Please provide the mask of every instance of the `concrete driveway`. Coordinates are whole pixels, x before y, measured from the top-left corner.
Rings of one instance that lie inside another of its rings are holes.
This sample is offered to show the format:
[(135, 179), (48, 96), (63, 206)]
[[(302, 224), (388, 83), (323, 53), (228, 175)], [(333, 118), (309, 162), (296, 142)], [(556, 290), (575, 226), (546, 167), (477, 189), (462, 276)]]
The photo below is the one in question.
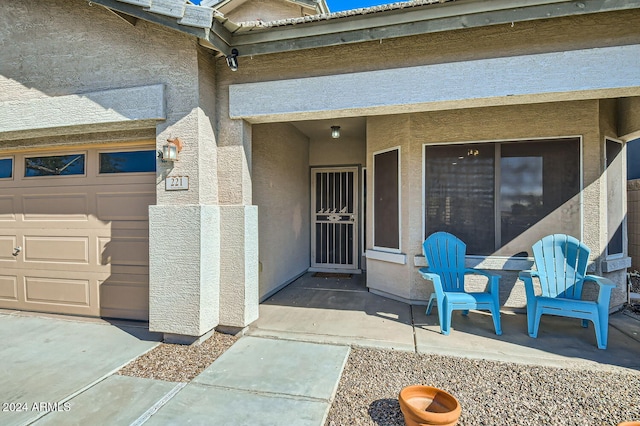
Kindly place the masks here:
[(42, 315), (0, 311), (0, 369), (0, 425), (18, 425), (29, 424), (53, 410), (63, 411), (68, 408), (67, 401), (106, 378), (137, 357), (159, 344), (159, 336), (149, 333), (146, 327), (134, 326), (124, 323), (112, 324), (102, 320), (73, 319)]

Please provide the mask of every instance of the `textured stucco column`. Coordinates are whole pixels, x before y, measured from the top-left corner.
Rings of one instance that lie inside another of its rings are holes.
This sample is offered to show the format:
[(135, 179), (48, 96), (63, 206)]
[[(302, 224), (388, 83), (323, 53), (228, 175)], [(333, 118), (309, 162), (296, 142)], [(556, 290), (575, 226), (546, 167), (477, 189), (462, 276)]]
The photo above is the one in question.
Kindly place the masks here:
[(226, 113), (226, 106), (224, 101), (219, 104), (218, 127), (219, 131), (218, 146), (218, 194), (221, 218), (220, 239), (221, 243), (220, 254), (221, 273), (220, 284), (220, 328), (233, 332), (242, 329), (258, 318), (259, 291), (258, 256), (258, 214), (257, 207), (252, 205), (252, 180), (251, 171), (252, 129), (251, 124), (243, 120), (231, 120)]
[(242, 329), (258, 318), (259, 285), (258, 268), (258, 206), (232, 205), (234, 206), (220, 206), (220, 257), (221, 261), (220, 284), (220, 327), (228, 330)]
[(220, 211), (218, 206), (206, 205), (156, 205), (149, 208), (150, 272), (150, 330), (164, 333), (166, 341), (190, 343), (217, 326), (219, 317), (219, 290), (220, 266), (217, 260), (220, 256)]

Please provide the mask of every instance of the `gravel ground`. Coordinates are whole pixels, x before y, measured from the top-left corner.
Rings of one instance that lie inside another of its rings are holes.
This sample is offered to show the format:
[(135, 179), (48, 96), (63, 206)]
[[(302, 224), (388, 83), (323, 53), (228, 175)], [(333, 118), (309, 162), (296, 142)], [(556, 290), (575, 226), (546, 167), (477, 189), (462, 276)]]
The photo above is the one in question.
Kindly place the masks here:
[(234, 343), (239, 338), (231, 335), (215, 332), (210, 338), (198, 345), (161, 344), (150, 351), (142, 355), (121, 369), (117, 374), (138, 377), (156, 379), (174, 382), (189, 382), (205, 369)]
[[(410, 384), (423, 384), (438, 387), (451, 393), (461, 402), (462, 410), (459, 426), (476, 425), (559, 426), (582, 425), (616, 425), (621, 421), (640, 420), (640, 373), (584, 371), (423, 354), (401, 351), (354, 347), (351, 351), (326, 422), (325, 426), (368, 425), (404, 426), (404, 420), (397, 399), (399, 391)], [(215, 332), (209, 339), (198, 346), (162, 344), (136, 359), (120, 370), (118, 374), (177, 382), (189, 382), (234, 344), (238, 337)]]
[(452, 393), (460, 402), (463, 411), (458, 425), (521, 425), (613, 425), (626, 420), (640, 420), (640, 374), (582, 371), (432, 355), (365, 348), (353, 348), (342, 376), (335, 399), (326, 422), (326, 426), (361, 425), (405, 425), (397, 400), (398, 392), (406, 385), (423, 384), (438, 387)]

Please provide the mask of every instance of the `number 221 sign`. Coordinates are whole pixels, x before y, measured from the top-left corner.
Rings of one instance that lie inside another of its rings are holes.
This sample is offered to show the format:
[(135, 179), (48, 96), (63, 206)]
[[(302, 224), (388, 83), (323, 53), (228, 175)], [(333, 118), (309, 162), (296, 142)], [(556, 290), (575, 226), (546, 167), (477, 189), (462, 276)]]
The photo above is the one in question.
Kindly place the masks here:
[(189, 176), (168, 176), (165, 181), (165, 190), (169, 191), (182, 190), (189, 190)]

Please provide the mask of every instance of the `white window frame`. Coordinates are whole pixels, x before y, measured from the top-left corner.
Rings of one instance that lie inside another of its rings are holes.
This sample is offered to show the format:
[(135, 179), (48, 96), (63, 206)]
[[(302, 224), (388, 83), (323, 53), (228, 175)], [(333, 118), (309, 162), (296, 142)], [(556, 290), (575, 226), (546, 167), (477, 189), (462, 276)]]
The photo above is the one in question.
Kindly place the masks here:
[[(422, 236), (426, 239), (426, 216), (425, 212), (426, 206), (426, 146), (459, 145), (465, 145), (489, 143), (502, 143), (524, 141), (538, 141), (556, 139), (579, 139), (579, 168), (580, 172), (579, 181), (579, 198), (580, 212), (579, 216), (580, 220), (580, 240), (584, 239), (584, 141), (582, 135), (564, 135), (562, 136), (553, 136), (520, 138), (511, 138), (484, 140), (461, 141), (451, 142), (435, 142), (422, 144), (422, 180), (421, 184), (422, 198)], [(494, 256), (481, 256), (468, 254), (467, 257), (489, 258)]]
[[(22, 172), (21, 179), (28, 180), (51, 179), (49, 178), (60, 179), (74, 179), (85, 178), (88, 176), (89, 160), (90, 162), (88, 150), (70, 150), (66, 151), (47, 152), (46, 154), (25, 153), (21, 156), (22, 162)], [(84, 155), (84, 174), (62, 175), (30, 176), (26, 176), (26, 162), (27, 158), (39, 158), (59, 156), (72, 156), (75, 155)]]
[[(156, 174), (158, 169), (158, 165), (157, 152), (155, 146), (149, 146), (145, 147), (139, 146), (141, 147), (128, 147), (119, 149), (117, 148), (97, 150), (96, 159), (97, 162), (96, 167), (95, 175), (98, 177), (114, 177), (126, 175), (126, 176), (137, 175), (143, 175)], [(100, 155), (105, 154), (121, 152), (136, 152), (139, 151), (153, 151), (155, 154), (156, 170), (147, 172), (124, 172), (108, 173), (104, 173), (100, 171)]]
[(0, 159), (1, 160), (11, 159), (11, 177), (0, 178), (1, 181), (12, 181), (15, 179), (16, 175), (16, 161), (15, 156), (1, 156)]
[[(402, 212), (401, 208), (402, 200), (401, 162), (401, 146), (398, 145), (387, 149), (376, 151), (372, 153), (372, 170), (370, 186), (373, 190), (369, 193), (374, 197), (369, 197), (372, 208), (372, 237), (373, 241), (371, 243), (374, 250), (392, 253), (402, 253)], [(398, 181), (398, 248), (383, 247), (375, 245), (375, 193), (375, 157), (376, 155), (398, 150), (398, 165), (397, 165)]]
[[(627, 180), (626, 159), (626, 144), (620, 140), (609, 136), (603, 138), (603, 153), (604, 151), (603, 166), (606, 190), (608, 193), (608, 179), (609, 181), (606, 151), (607, 153), (606, 147), (607, 141), (609, 141), (620, 144), (621, 146), (620, 154), (622, 163), (620, 172), (621, 174), (621, 182), (622, 206), (627, 206), (627, 193), (626, 184)], [(606, 209), (607, 219), (606, 224), (607, 228), (607, 242), (605, 246), (605, 259), (610, 260), (625, 258), (628, 251), (627, 218), (625, 214), (622, 220), (622, 227), (621, 231), (622, 235), (622, 243), (621, 252), (610, 254), (609, 251), (609, 215), (610, 209), (608, 195), (606, 198)]]

